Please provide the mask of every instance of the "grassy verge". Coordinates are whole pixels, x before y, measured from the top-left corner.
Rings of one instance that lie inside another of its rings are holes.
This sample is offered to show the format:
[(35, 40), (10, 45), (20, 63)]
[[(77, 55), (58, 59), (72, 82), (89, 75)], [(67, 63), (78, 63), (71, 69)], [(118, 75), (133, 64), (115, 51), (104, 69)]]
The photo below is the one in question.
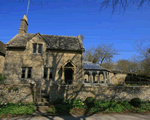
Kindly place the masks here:
[(35, 104), (33, 103), (24, 104), (22, 103), (8, 103), (2, 104), (1, 102), (0, 107), (0, 118), (3, 117), (12, 116), (25, 115), (29, 115), (33, 113), (35, 108)]

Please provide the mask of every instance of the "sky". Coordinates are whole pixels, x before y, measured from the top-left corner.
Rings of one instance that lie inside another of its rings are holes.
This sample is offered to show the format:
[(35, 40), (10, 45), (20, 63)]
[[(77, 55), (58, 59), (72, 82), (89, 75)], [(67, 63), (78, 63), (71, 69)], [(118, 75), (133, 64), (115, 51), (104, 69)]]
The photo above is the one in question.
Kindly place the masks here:
[[(119, 55), (114, 55), (113, 61), (116, 62), (121, 59), (129, 59), (133, 56), (139, 56), (135, 48), (135, 41), (144, 41), (144, 46), (149, 45), (150, 41), (150, 17), (149, 12), (150, 14), (150, 8), (145, 6), (142, 9), (138, 10), (135, 6), (131, 5), (126, 10), (124, 15), (122, 11), (118, 10), (112, 15), (111, 13), (112, 11), (111, 7), (107, 7), (109, 8), (99, 11), (99, 3), (103, 0), (42, 0), (43, 4), (40, 6), (40, 0), (33, 0), (35, 4), (30, 3), (28, 12), (27, 16), (28, 20), (28, 24), (29, 24), (27, 33), (36, 33), (38, 32), (42, 34), (56, 35), (73, 36), (77, 36), (80, 34), (84, 35), (85, 38), (83, 44), (86, 50), (91, 47), (95, 47), (101, 44), (106, 44), (108, 45), (113, 44), (113, 48), (119, 51)], [(19, 2), (19, 0), (2, 0), (0, 6), (0, 41), (6, 43), (10, 40), (17, 34), (18, 34), (18, 30), (20, 26), (20, 20), (25, 14), (26, 16), (27, 10), (28, 0), (23, 1)]]

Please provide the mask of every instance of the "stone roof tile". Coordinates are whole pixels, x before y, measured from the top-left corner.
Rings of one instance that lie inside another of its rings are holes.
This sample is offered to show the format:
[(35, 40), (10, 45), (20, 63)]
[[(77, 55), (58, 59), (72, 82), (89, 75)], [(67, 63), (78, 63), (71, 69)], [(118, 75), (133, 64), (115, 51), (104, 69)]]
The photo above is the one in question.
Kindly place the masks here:
[[(70, 50), (82, 50), (80, 43), (77, 37), (71, 36), (65, 36), (51, 35), (47, 35), (41, 34), (42, 38), (43, 37), (47, 44), (47, 48), (51, 49), (55, 49)], [(29, 40), (37, 34), (33, 34), (25, 33), (26, 34), (19, 35), (14, 38), (10, 41), (13, 41), (8, 44), (7, 43), (7, 47), (25, 47), (28, 40)]]
[(91, 63), (93, 62), (84, 61), (84, 70), (103, 70), (110, 71), (105, 68), (97, 64)]

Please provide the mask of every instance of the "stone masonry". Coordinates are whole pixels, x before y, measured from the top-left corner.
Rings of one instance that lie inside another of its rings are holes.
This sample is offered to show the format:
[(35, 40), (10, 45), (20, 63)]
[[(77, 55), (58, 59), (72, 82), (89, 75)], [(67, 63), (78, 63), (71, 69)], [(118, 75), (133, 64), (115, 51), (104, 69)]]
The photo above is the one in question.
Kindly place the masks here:
[(4, 65), (5, 59), (5, 57), (1, 55), (0, 56), (0, 74), (3, 74)]

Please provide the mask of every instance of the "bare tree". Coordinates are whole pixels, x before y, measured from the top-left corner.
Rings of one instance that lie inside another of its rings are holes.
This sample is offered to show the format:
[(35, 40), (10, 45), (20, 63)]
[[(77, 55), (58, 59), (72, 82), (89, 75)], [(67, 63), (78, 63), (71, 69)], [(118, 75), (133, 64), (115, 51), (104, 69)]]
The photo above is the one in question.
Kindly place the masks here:
[(150, 1), (150, 0), (103, 0), (100, 4), (100, 10), (101, 10), (110, 6), (112, 7), (112, 14), (117, 10), (115, 9), (119, 9), (118, 8), (123, 10), (125, 13), (125, 11), (129, 5), (136, 5), (137, 7), (137, 9), (139, 9), (145, 4), (147, 4), (148, 5)]
[(144, 44), (145, 41), (136, 41), (135, 46), (136, 51), (140, 54), (140, 58), (141, 62), (140, 61), (142, 68), (141, 73), (144, 74), (150, 75), (150, 48), (148, 43), (145, 47)]
[(85, 54), (85, 59), (91, 62), (100, 64), (101, 65), (104, 63), (102, 62), (112, 61), (110, 60), (114, 57), (113, 56), (118, 54), (118, 51), (113, 48), (113, 44), (110, 45), (102, 44), (100, 46), (99, 44), (96, 48), (94, 47), (93, 47), (87, 50)]
[(114, 62), (113, 64), (112, 60), (110, 60), (106, 62), (103, 62), (102, 67), (103, 67), (109, 70), (113, 70), (114, 68)]
[(127, 60), (122, 59), (117, 61), (117, 65), (116, 66), (119, 71), (126, 72), (130, 72), (130, 67), (129, 69), (130, 64), (131, 63)]

